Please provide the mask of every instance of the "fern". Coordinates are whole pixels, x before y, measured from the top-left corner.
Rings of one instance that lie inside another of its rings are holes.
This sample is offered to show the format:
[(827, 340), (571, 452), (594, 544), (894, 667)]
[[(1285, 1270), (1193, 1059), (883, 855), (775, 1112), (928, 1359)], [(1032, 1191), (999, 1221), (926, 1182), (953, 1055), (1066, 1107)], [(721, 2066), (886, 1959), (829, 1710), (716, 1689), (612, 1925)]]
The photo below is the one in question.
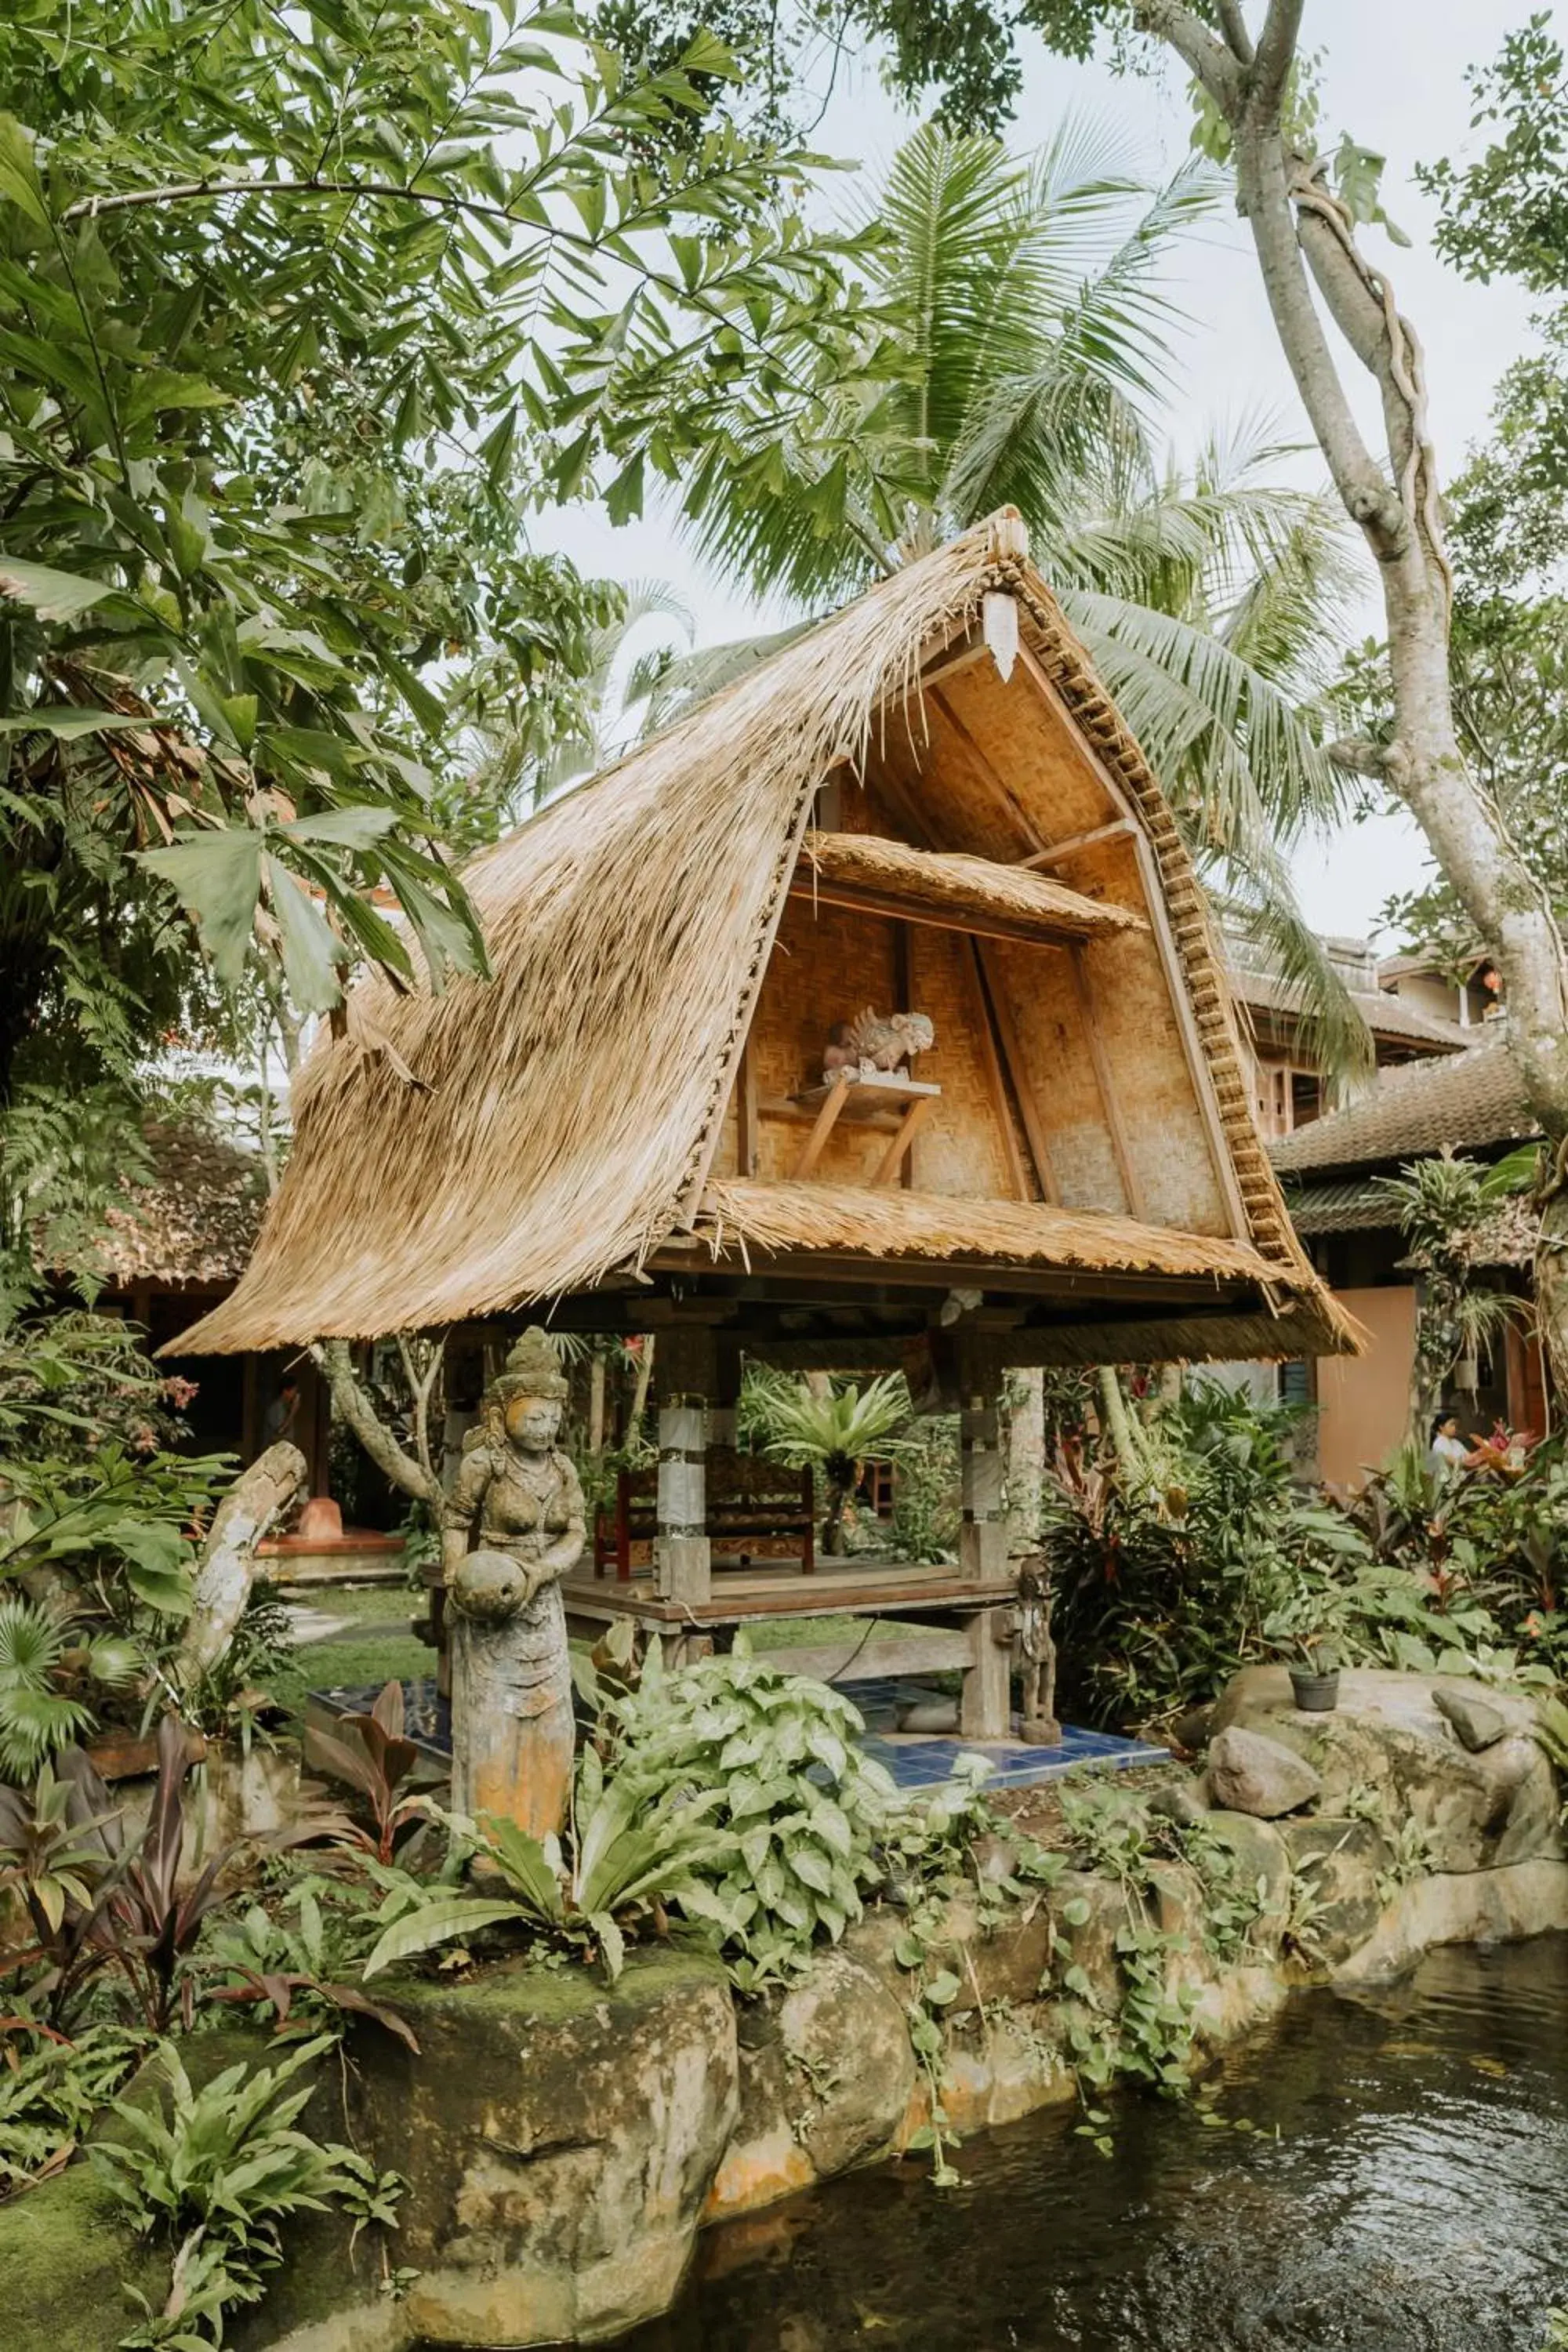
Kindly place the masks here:
[(14, 1781), (28, 1779), (49, 1755), (73, 1741), (92, 1720), (86, 1706), (61, 1694), (53, 1684), (68, 1641), (66, 1623), (35, 1603), (18, 1596), (0, 1600), (0, 1771)]

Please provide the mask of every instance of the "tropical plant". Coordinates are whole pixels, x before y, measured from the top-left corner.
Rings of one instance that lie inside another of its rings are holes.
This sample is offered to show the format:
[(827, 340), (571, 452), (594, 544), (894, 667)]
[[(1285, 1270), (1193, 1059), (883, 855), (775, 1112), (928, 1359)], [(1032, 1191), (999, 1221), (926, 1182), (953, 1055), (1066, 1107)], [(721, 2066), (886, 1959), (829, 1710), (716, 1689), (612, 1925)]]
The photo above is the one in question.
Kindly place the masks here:
[(15, 1595), (0, 1599), (0, 1771), (18, 1781), (33, 1773), (50, 1753), (72, 1742), (91, 1720), (88, 1706), (59, 1691), (57, 1681), (70, 1638), (65, 1622), (38, 1604)]
[(697, 1661), (676, 1675), (665, 1674), (658, 1643), (651, 1644), (637, 1685), (607, 1700), (613, 1780), (628, 1802), (712, 1803), (714, 1827), (731, 1834), (700, 1872), (719, 1902), (737, 1983), (746, 1991), (798, 1969), (815, 1942), (837, 1941), (861, 1911), (862, 1890), (881, 1875), (874, 1851), (885, 1829), (892, 1788), (887, 1775), (858, 1745), (864, 1719), (840, 1692), (752, 1654), (742, 1633), (731, 1654)]
[(35, 1941), (0, 1953), (0, 1971), (11, 1975), (43, 1969), (27, 1986), (30, 1996), (48, 2001), (52, 2022), (57, 2024), (80, 1983), (104, 1963), (106, 1956), (89, 1945), (89, 1932), (112, 1858), (105, 1836), (110, 1819), (104, 1790), (79, 1753), (62, 1759), (59, 1776), (47, 1761), (27, 1788), (0, 1787), (0, 1893), (9, 1894), (22, 1908)]
[[(160, 1721), (157, 1744), (158, 1776), (145, 1829), (120, 1867), (112, 1869), (95, 1906), (89, 1941), (110, 1958), (131, 1985), (145, 2024), (156, 2035), (169, 2032), (177, 2014), (188, 2029), (194, 2011), (195, 1982), (190, 1965), (204, 1926), (217, 1901), (216, 1882), (233, 1850), (229, 1847), (212, 1854), (192, 1881), (182, 1871), (185, 1832), (184, 1785), (190, 1769), (186, 1726), (171, 1713)], [(112, 1856), (120, 1843), (117, 1827), (110, 1821), (100, 1832)]]
[(419, 1748), (406, 1734), (404, 1693), (400, 1681), (388, 1680), (368, 1712), (345, 1713), (339, 1720), (339, 1734), (315, 1733), (315, 1760), (356, 1792), (370, 1812), (373, 1827), (370, 1835), (345, 1821), (339, 1834), (359, 1844), (384, 1864), (392, 1864), (397, 1846), (431, 1817), (428, 1800), (407, 1785), (419, 1761)]
[(630, 641), (660, 622), (688, 648), (695, 633), (695, 621), (684, 599), (667, 582), (636, 579), (626, 585), (617, 615), (587, 630), (574, 709), (563, 723), (535, 705), (500, 707), (471, 729), (472, 772), (468, 789), (482, 804), (494, 807), (503, 821), (516, 824), (574, 782), (609, 765), (628, 740), (662, 723), (666, 696), (661, 689), (673, 656), (669, 644), (649, 644), (634, 655)]
[(88, 2126), (119, 2088), (146, 2046), (143, 2037), (115, 2027), (95, 2025), (71, 2041), (22, 2016), (0, 2021), (0, 2200), (55, 2173), (72, 2158)]
[(541, 1843), (514, 1823), (488, 1814), (463, 1827), (488, 1872), (509, 1890), (506, 1898), (467, 1897), (440, 1893), (394, 1917), (364, 1965), (367, 1979), (395, 1961), (496, 1924), (517, 1923), (558, 1946), (601, 1957), (612, 1979), (621, 1972), (627, 1933), (646, 1918), (660, 1922), (672, 1904), (696, 1922), (723, 1925), (721, 1912), (703, 1877), (732, 1847), (733, 1837), (713, 1825), (719, 1795), (692, 1797), (673, 1789), (653, 1798), (605, 1773), (592, 1747), (578, 1759), (567, 1847), (552, 1837)]
[(822, 1549), (830, 1557), (842, 1551), (845, 1507), (861, 1482), (868, 1458), (898, 1459), (905, 1448), (904, 1430), (912, 1412), (907, 1386), (901, 1374), (888, 1374), (859, 1387), (852, 1382), (827, 1382), (819, 1391), (803, 1381), (752, 1381), (749, 1403), (752, 1425), (763, 1434), (764, 1453), (797, 1467), (811, 1467), (826, 1489), (826, 1508), (822, 1529)]
[[(842, 368), (804, 350), (773, 398), (737, 385), (730, 438), (698, 468), (683, 506), (701, 553), (761, 593), (784, 590), (809, 611), (843, 598), (1005, 503), (1019, 509), (1035, 554), (1161, 779), (1193, 852), (1289, 978), (1308, 985), (1323, 1055), (1347, 1069), (1370, 1062), (1366, 1031), (1294, 900), (1283, 852), (1302, 828), (1343, 813), (1349, 792), (1310, 712), (1338, 669), (1351, 574), (1341, 522), (1323, 497), (1279, 487), (1279, 438), (1262, 425), (1210, 441), (1186, 473), (1158, 453), (1152, 418), (1171, 376), (1179, 315), (1158, 282), (1175, 240), (1209, 215), (1221, 185), (1208, 166), (1194, 162), (1161, 192), (1141, 185), (1116, 140), (1071, 121), (1031, 161), (1016, 162), (993, 140), (927, 125), (907, 141), (864, 215), (878, 234), (862, 264), (870, 310), (891, 320), (901, 346), (897, 369)], [(689, 673), (696, 691), (710, 691), (752, 652), (741, 647), (732, 662), (702, 655)]]
[[(250, 960), (280, 972), (298, 1012), (338, 1007), (351, 966), (482, 970), (478, 924), (440, 847), (437, 785), (420, 755), (441, 741), (447, 705), (429, 674), (458, 658), (488, 665), (491, 694), (515, 699), (581, 666), (584, 625), (611, 617), (615, 599), (526, 548), (518, 515), (547, 481), (570, 499), (610, 453), (605, 495), (618, 518), (637, 511), (646, 463), (673, 477), (706, 438), (716, 373), (773, 373), (779, 319), (833, 310), (831, 261), (782, 211), (805, 159), (752, 146), (721, 123), (691, 139), (731, 68), (721, 45), (700, 34), (663, 73), (627, 71), (549, 8), (473, 9), (455, 0), (320, 0), (298, 24), (257, 1), (175, 12), (144, 0), (83, 0), (64, 26), (48, 10), (9, 11), (0, 33), (0, 379), (6, 779), (0, 863), (0, 1103), (22, 1072), (136, 1080), (141, 1051), (167, 1029), (224, 1036), (224, 996)], [(213, 962), (205, 974), (189, 955), (189, 914)], [(401, 927), (372, 903), (377, 890), (397, 899)]]
[(346, 2146), (319, 2143), (296, 2126), (314, 2087), (300, 2081), (333, 2046), (326, 2035), (302, 2045), (273, 2066), (232, 2065), (196, 2090), (172, 2042), (161, 2043), (157, 2059), (167, 2100), (113, 2102), (114, 2129), (95, 2141), (90, 2155), (94, 2170), (142, 2235), (160, 2235), (173, 2245), (173, 2280), (165, 2307), (121, 2341), (128, 2352), (158, 2346), (191, 2352), (223, 2344), (226, 2312), (261, 2299), (265, 2273), (283, 2259), (279, 2223), (299, 2212), (340, 2207), (360, 2217), (391, 2223), (399, 2184)]
[(300, 2039), (338, 2024), (344, 2015), (366, 2015), (417, 2053), (418, 2042), (406, 2020), (395, 2009), (374, 2000), (347, 1979), (357, 1975), (382, 1932), (382, 1906), (353, 1884), (311, 1874), (267, 1904), (252, 1901), (234, 1923), (218, 1922), (207, 1937), (203, 1955), (205, 1968), (222, 1979), (205, 1983), (205, 1997), (220, 2004), (273, 2014), (275, 2039)]
[(1498, 1232), (1507, 1224), (1507, 1204), (1534, 1180), (1538, 1155), (1532, 1146), (1489, 1167), (1445, 1150), (1405, 1165), (1396, 1176), (1374, 1180), (1409, 1245), (1407, 1262), (1421, 1274), (1412, 1384), (1412, 1438), (1422, 1441), (1459, 1360), (1496, 1342), (1507, 1326), (1527, 1313), (1525, 1303), (1510, 1295), (1478, 1286), (1475, 1275), (1498, 1247)]

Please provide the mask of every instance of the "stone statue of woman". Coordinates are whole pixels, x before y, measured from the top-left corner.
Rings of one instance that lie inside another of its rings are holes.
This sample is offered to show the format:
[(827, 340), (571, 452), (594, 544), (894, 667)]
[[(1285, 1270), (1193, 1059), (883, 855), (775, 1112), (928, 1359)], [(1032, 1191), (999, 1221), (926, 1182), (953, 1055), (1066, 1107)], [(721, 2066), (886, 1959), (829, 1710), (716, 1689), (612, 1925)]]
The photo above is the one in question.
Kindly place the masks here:
[(567, 1814), (574, 1742), (570, 1664), (560, 1580), (580, 1559), (585, 1541), (585, 1505), (575, 1468), (556, 1444), (567, 1388), (545, 1332), (532, 1326), (511, 1349), (504, 1370), (486, 1392), (479, 1432), (470, 1439), (444, 1509), (443, 1564), (451, 1627), (454, 1810), (510, 1818), (535, 1839), (561, 1831)]

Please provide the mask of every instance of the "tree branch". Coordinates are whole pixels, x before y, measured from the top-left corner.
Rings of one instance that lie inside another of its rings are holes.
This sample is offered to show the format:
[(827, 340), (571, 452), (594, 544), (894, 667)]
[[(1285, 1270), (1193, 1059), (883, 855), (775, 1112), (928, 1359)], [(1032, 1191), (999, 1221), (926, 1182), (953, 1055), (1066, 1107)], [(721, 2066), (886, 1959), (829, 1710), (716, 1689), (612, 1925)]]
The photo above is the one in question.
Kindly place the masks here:
[(1390, 762), (1388, 749), (1364, 738), (1338, 739), (1325, 746), (1326, 756), (1335, 766), (1380, 781), (1387, 781)]
[(1248, 121), (1238, 128), (1236, 148), (1238, 193), (1251, 231), (1275, 326), (1302, 402), (1346, 509), (1366, 532), (1380, 561), (1395, 558), (1406, 542), (1408, 527), (1403, 505), (1367, 446), (1352, 412), (1313, 299), (1302, 257), (1282, 142), (1278, 131)]
[(1240, 61), (1181, 0), (1134, 0), (1133, 18), (1138, 28), (1174, 49), (1228, 121), (1233, 121), (1244, 96), (1245, 86)]
[(328, 1381), (334, 1407), (374, 1464), (396, 1488), (438, 1508), (444, 1496), (440, 1482), (417, 1461), (405, 1453), (391, 1432), (383, 1424), (371, 1400), (354, 1372), (347, 1343), (341, 1339), (314, 1343), (309, 1352)]
[(1281, 103), (1298, 47), (1305, 0), (1271, 0), (1247, 80), (1247, 101), (1256, 120), (1278, 126)]
[(1216, 0), (1216, 11), (1226, 42), (1237, 60), (1244, 66), (1252, 64), (1255, 53), (1247, 30), (1239, 0)]

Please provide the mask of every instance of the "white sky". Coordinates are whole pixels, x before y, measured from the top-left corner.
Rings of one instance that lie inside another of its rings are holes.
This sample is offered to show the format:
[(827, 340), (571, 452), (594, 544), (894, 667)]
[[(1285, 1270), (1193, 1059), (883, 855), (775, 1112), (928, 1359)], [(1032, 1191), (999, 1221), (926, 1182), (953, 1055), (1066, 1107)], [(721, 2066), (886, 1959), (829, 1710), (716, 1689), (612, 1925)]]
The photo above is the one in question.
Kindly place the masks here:
[[(1441, 466), (1452, 474), (1468, 445), (1485, 434), (1495, 379), (1528, 340), (1528, 299), (1510, 285), (1470, 286), (1446, 270), (1428, 248), (1432, 211), (1410, 178), (1413, 164), (1472, 148), (1465, 67), (1490, 59), (1505, 32), (1527, 19), (1531, 0), (1308, 0), (1303, 46), (1322, 51), (1325, 124), (1387, 154), (1384, 195), (1388, 212), (1415, 241), (1403, 252), (1373, 235), (1373, 257), (1389, 265), (1402, 309), (1416, 327), (1427, 352), (1430, 411)], [(1243, 225), (1225, 215), (1185, 245), (1169, 286), (1194, 320), (1168, 420), (1177, 446), (1193, 446), (1213, 422), (1267, 410), (1280, 417), (1288, 439), (1307, 431), (1273, 333)], [(1178, 77), (1117, 79), (1103, 66), (1078, 68), (1047, 57), (1037, 42), (1027, 54), (1026, 87), (1009, 142), (1020, 152), (1033, 149), (1072, 110), (1110, 118), (1133, 135), (1152, 177), (1171, 171), (1187, 152), (1190, 112)], [(568, 551), (583, 569), (624, 578), (657, 576), (677, 585), (695, 612), (700, 644), (739, 636), (763, 616), (753, 602), (708, 574), (668, 522), (656, 516), (616, 530), (599, 509), (576, 509), (539, 520), (535, 542)], [(1405, 818), (1371, 820), (1299, 851), (1295, 872), (1307, 913), (1321, 930), (1366, 933), (1384, 896), (1420, 879), (1425, 845)], [(867, 63), (843, 65), (826, 116), (812, 142), (821, 152), (879, 170), (918, 118), (890, 101)], [(1346, 373), (1371, 436), (1375, 433), (1374, 403), (1352, 366)], [(1299, 469), (1304, 483), (1321, 478), (1314, 452)], [(1366, 631), (1381, 635), (1381, 623), (1369, 588)]]

